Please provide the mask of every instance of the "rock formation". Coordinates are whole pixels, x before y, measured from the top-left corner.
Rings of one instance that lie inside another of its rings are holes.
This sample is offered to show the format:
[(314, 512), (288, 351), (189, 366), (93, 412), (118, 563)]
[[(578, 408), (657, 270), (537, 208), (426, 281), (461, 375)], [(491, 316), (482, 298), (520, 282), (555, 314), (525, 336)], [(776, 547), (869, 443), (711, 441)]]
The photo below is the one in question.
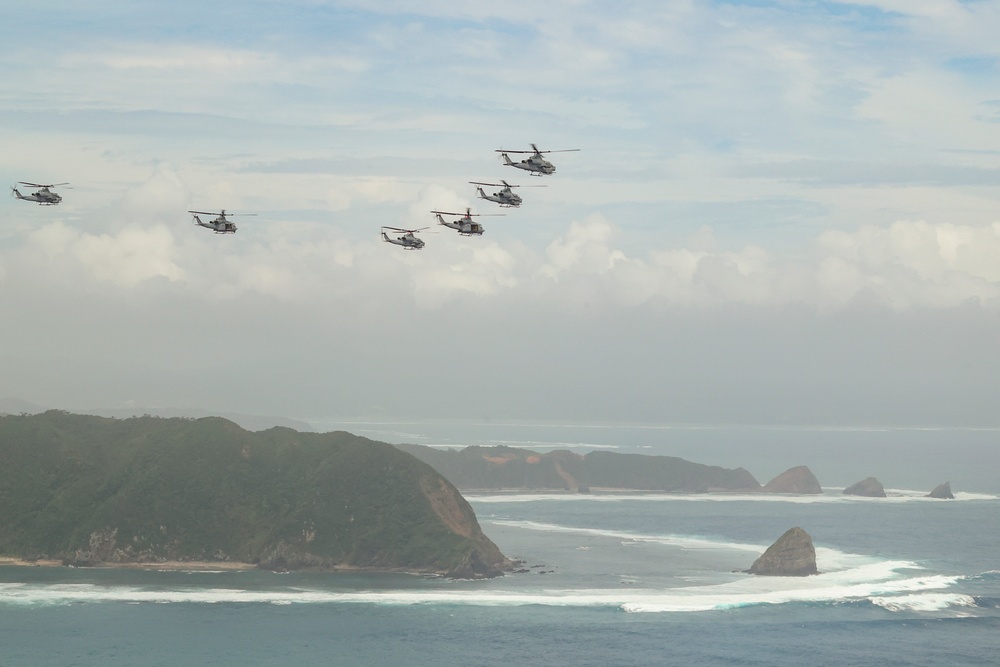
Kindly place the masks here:
[(852, 495), (868, 497), (887, 497), (882, 483), (874, 477), (869, 477), (844, 489), (843, 494), (848, 495)]
[(801, 527), (794, 527), (787, 531), (758, 558), (747, 572), (754, 574), (770, 576), (806, 576), (818, 573), (815, 550), (811, 537)]
[(818, 494), (823, 492), (817, 479), (807, 466), (796, 466), (782, 473), (766, 484), (761, 490), (766, 493)]
[(950, 482), (945, 482), (934, 488), (926, 497), (941, 499), (955, 499), (950, 487)]

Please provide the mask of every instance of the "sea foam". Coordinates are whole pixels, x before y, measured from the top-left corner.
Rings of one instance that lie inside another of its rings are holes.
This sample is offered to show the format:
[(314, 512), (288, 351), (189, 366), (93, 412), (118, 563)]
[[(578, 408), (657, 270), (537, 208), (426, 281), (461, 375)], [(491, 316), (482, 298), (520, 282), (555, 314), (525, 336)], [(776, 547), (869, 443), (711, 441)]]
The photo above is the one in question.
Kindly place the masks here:
[[(653, 503), (660, 502), (754, 502), (808, 504), (826, 503), (837, 504), (878, 503), (906, 503), (910, 502), (939, 503), (941, 499), (929, 498), (925, 492), (906, 490), (886, 489), (887, 497), (875, 498), (842, 494), (840, 487), (825, 487), (825, 493), (817, 494), (709, 493), (694, 494), (649, 492), (632, 492), (558, 493), (554, 492), (485, 494), (465, 493), (466, 499), (473, 503), (516, 503), (561, 501), (566, 502), (607, 502), (640, 501)], [(980, 493), (960, 493), (955, 494), (954, 502), (1000, 500), (1000, 496)]]

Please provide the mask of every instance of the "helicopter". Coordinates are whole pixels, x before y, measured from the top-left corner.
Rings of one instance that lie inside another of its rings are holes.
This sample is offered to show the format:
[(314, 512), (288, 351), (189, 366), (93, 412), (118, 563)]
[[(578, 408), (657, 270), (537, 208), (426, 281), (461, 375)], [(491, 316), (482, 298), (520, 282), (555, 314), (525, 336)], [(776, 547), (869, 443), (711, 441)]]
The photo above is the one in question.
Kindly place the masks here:
[[(187, 211), (193, 215), (194, 220), (194, 224), (213, 230), (218, 234), (233, 233), (237, 231), (236, 225), (232, 222), (228, 220), (228, 216), (236, 215), (253, 216), (257, 214), (228, 214), (223, 208), (219, 213), (199, 211)], [(199, 218), (198, 215), (214, 215), (218, 217), (205, 223)]]
[[(495, 152), (501, 153), (505, 165), (528, 171), (532, 176), (538, 176), (551, 174), (555, 172), (555, 166), (550, 162), (542, 157), (542, 153), (561, 152), (572, 152), (581, 150), (579, 149), (571, 149), (540, 151), (534, 143), (531, 144), (532, 151), (520, 150), (511, 150), (497, 149)], [(532, 154), (528, 158), (515, 162), (510, 159), (508, 153), (517, 153)]]
[(69, 185), (68, 183), (48, 184), (39, 184), (24, 182), (19, 182), (19, 184), (40, 188), (35, 193), (26, 196), (21, 194), (15, 186), (11, 186), (12, 194), (17, 198), (23, 200), (36, 202), (40, 205), (46, 205), (46, 206), (59, 204), (62, 200), (62, 196), (50, 191), (50, 188)]
[[(439, 224), (456, 230), (461, 235), (469, 236), (474, 235), (481, 235), (485, 232), (482, 225), (472, 220), (473, 217), (477, 217), (483, 215), (503, 215), (501, 214), (471, 214), (471, 209), (467, 208), (465, 214), (439, 211), (430, 211), (436, 215)], [(462, 216), (457, 219), (452, 221), (445, 221), (442, 215)]]
[[(427, 229), (427, 227), (413, 230), (402, 229), (393, 227), (381, 226), (383, 241), (401, 246), (408, 250), (413, 249), (418, 250), (423, 248), (425, 244), (424, 241), (415, 236), (416, 233)], [(403, 235), (393, 239), (387, 235), (386, 230), (403, 233)]]
[[(470, 184), (477, 185), (477, 195), (479, 198), (497, 203), (502, 207), (519, 207), (522, 202), (522, 198), (518, 195), (512, 192), (512, 188), (522, 187), (518, 185), (512, 185), (501, 179), (499, 184), (494, 183), (470, 182)], [(499, 187), (502, 185), (503, 189), (490, 195), (486, 194), (481, 186), (490, 186)], [(541, 185), (537, 186), (526, 186), (529, 187), (546, 187)]]

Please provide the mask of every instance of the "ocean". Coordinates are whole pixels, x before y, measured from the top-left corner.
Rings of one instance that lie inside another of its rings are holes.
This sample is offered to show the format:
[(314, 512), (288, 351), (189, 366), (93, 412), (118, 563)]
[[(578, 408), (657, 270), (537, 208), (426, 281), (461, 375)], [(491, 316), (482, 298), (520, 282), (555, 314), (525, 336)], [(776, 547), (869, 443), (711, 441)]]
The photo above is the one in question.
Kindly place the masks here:
[[(815, 443), (803, 429), (752, 457), (759, 434), (725, 430), (725, 443), (703, 451), (764, 477), (753, 465), (774, 457), (775, 474), (792, 465), (809, 464), (826, 488), (820, 496), (686, 495), (645, 493), (541, 494), (503, 493), (468, 495), (484, 530), (508, 556), (523, 559), (525, 572), (485, 581), (458, 581), (417, 575), (354, 573), (189, 572), (21, 567), (0, 567), (0, 665), (800, 665), (804, 664), (957, 665), (997, 664), (1000, 646), (1000, 494), (995, 477), (995, 432), (920, 433), (912, 455), (897, 462), (898, 483), (873, 469), (898, 452), (895, 444), (848, 465), (829, 450), (831, 435), (824, 430)], [(681, 455), (694, 461), (715, 463), (634, 436), (616, 446), (611, 428), (583, 440), (551, 428), (508, 433), (481, 427), (478, 444), (515, 443), (539, 449), (602, 447)], [(814, 539), (820, 575), (801, 578), (756, 577), (741, 572), (788, 528), (802, 526)], [(889, 499), (845, 497), (840, 489), (873, 473), (886, 484)], [(831, 437), (848, 452), (865, 452), (869, 431), (836, 431)], [(406, 440), (445, 445), (444, 436), (416, 424), (396, 430)], [(957, 495), (954, 501), (926, 499), (928, 480), (949, 481)], [(952, 447), (947, 469), (933, 458), (920, 462), (920, 451)], [(795, 441), (801, 456), (778, 463), (781, 453)], [(892, 431), (902, 441), (913, 433)]]

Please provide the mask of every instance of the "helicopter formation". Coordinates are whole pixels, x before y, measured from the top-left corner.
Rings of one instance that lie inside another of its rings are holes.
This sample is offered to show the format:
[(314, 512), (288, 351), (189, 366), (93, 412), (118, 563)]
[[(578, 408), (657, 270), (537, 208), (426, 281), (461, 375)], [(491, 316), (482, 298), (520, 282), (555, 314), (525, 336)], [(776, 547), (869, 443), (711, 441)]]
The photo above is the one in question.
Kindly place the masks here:
[[(505, 165), (527, 171), (534, 176), (552, 175), (556, 169), (552, 162), (544, 158), (543, 154), (557, 152), (573, 152), (581, 149), (539, 150), (535, 143), (531, 143), (532, 151), (499, 149), (494, 152), (500, 153)], [(500, 183), (468, 182), (476, 187), (477, 196), (481, 199), (495, 203), (504, 208), (519, 208), (524, 200), (512, 191), (514, 187), (545, 187), (544, 185), (522, 186), (509, 183), (501, 178)], [(468, 206), (464, 214), (437, 210), (430, 211), (436, 216), (438, 224), (455, 230), (462, 236), (481, 236), (485, 231), (483, 225), (472, 218), (489, 215), (504, 215), (494, 214), (472, 213)], [(405, 249), (418, 250), (423, 248), (425, 243), (415, 235), (429, 228), (405, 229), (382, 226), (383, 241), (404, 247)], [(510, 159), (509, 154), (531, 154), (528, 158), (515, 162)], [(483, 186), (492, 187), (502, 187), (502, 189), (489, 195), (483, 190)], [(386, 230), (402, 233), (402, 235), (391, 239)], [(456, 216), (447, 220), (442, 216)]]
[[(505, 165), (527, 171), (533, 176), (552, 175), (555, 171), (555, 166), (542, 156), (547, 153), (579, 151), (581, 149), (541, 150), (532, 142), (532, 151), (497, 149)], [(513, 188), (524, 187), (545, 187), (544, 185), (522, 186), (501, 179), (500, 183), (468, 182), (477, 186), (477, 197), (495, 203), (504, 208), (516, 208), (521, 206), (523, 198), (513, 192)], [(485, 232), (482, 223), (472, 219), (482, 216), (495, 216), (504, 214), (473, 213), (468, 206), (464, 214), (437, 210), (431, 211), (436, 217), (438, 224), (454, 230), (463, 236), (480, 236)], [(34, 202), (44, 206), (58, 205), (62, 200), (62, 196), (52, 191), (56, 187), (66, 187), (70, 183), (41, 184), (22, 181), (11, 187), (12, 195), (19, 200)], [(212, 230), (217, 234), (236, 234), (237, 226), (229, 217), (257, 215), (252, 213), (233, 214), (223, 209), (218, 212), (189, 210), (195, 225)], [(423, 249), (425, 242), (416, 235), (430, 228), (406, 229), (388, 226), (381, 226), (382, 241), (413, 250)], [(26, 195), (20, 192), (17, 185), (39, 188), (34, 192)], [(528, 154), (530, 156), (517, 162), (510, 159), (509, 154)], [(483, 186), (503, 188), (489, 195), (483, 190)], [(214, 216), (204, 220), (200, 216)], [(394, 233), (392, 238), (388, 232)]]

